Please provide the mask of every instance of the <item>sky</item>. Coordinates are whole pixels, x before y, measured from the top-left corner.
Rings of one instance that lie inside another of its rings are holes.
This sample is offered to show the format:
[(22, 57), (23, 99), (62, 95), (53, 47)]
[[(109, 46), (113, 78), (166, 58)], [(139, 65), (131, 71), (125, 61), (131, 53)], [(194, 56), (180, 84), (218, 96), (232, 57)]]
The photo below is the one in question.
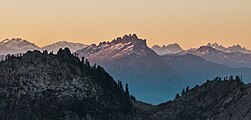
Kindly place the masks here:
[(127, 34), (136, 34), (141, 38), (146, 39), (149, 46), (156, 44), (160, 45), (164, 45), (172, 43), (179, 43), (183, 48), (187, 49), (193, 47), (197, 47), (204, 44), (215, 42), (228, 46), (235, 44), (239, 44), (247, 48), (251, 49), (251, 0), (0, 0), (0, 40), (8, 38), (19, 37), (30, 41), (42, 46), (62, 40), (77, 42), (88, 44), (94, 43), (98, 43), (102, 41), (110, 41), (115, 38)]

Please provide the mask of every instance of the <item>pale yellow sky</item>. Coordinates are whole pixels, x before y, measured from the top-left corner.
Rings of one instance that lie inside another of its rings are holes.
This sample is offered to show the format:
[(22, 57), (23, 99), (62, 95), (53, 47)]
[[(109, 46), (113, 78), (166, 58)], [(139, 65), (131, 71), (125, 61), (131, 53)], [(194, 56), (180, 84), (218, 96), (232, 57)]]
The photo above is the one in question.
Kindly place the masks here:
[(65, 40), (84, 43), (88, 44), (93, 43), (98, 43), (101, 41), (109, 41), (119, 36), (123, 36), (124, 34), (135, 33), (140, 37), (147, 39), (149, 46), (156, 44), (162, 45), (172, 43), (178, 43), (184, 48), (196, 47), (209, 42), (217, 42), (227, 46), (235, 44), (239, 44), (251, 49), (251, 0), (0, 0), (0, 39), (19, 37), (26, 39), (42, 46), (61, 40)]

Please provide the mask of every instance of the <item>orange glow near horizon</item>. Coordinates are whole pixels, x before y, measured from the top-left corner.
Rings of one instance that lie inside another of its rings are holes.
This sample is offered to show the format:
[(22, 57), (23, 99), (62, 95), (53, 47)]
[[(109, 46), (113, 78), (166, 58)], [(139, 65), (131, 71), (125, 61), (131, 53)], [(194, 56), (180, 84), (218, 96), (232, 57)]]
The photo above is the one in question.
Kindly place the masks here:
[(251, 0), (135, 0), (129, 0), (125, 1), (119, 0), (36, 0), (2, 0), (0, 3), (0, 39), (2, 40), (7, 38), (18, 37), (28, 40), (42, 46), (62, 40), (77, 42), (88, 44), (94, 43), (98, 43), (102, 41), (110, 41), (115, 38), (127, 34), (136, 34), (141, 38), (146, 39), (150, 47), (155, 44), (162, 45), (173, 43), (179, 43), (182, 47), (186, 49), (206, 44), (210, 42), (217, 42), (226, 46), (239, 44), (247, 48), (251, 49)]

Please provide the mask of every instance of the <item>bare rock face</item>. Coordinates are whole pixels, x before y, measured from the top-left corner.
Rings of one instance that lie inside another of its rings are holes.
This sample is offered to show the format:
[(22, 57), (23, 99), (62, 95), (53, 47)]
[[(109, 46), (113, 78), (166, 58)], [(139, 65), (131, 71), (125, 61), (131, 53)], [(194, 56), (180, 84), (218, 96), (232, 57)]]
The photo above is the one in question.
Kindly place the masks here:
[(42, 53), (38, 51), (28, 52), (21, 57), (9, 56), (8, 59), (0, 63), (0, 119), (5, 120), (25, 120), (50, 119), (57, 120), (55, 119), (76, 120), (109, 119), (113, 120), (122, 119), (128, 119), (132, 110), (132, 106), (124, 92), (119, 89), (117, 84), (114, 82), (113, 78), (100, 67), (93, 67), (88, 64), (88, 61), (81, 61), (70, 52), (69, 49), (61, 49), (56, 55), (52, 54), (47, 54), (47, 52)]

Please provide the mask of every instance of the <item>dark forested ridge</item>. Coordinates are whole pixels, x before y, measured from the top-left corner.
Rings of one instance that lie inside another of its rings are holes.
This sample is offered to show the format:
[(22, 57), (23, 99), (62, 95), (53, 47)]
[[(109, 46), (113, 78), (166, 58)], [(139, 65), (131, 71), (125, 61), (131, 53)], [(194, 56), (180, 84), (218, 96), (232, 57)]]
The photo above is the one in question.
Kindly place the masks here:
[(213, 120), (247, 120), (251, 119), (251, 88), (250, 84), (244, 84), (241, 77), (236, 77), (222, 78), (218, 77), (213, 80), (208, 80), (205, 84), (191, 88), (187, 87), (180, 93), (177, 94), (175, 99), (158, 105), (152, 105), (137, 101), (129, 94), (130, 84), (122, 85), (121, 81), (115, 82), (111, 76), (101, 67), (96, 65), (91, 66), (88, 60), (82, 58), (81, 60), (75, 55), (71, 54), (70, 49), (60, 49), (57, 54), (47, 53), (47, 51), (42, 52), (36, 51), (30, 51), (23, 55), (12, 56), (8, 55), (5, 60), (0, 62), (0, 120), (38, 120), (42, 119), (51, 120), (55, 120), (59, 119), (66, 120), (151, 120), (202, 120), (206, 119)]
[(84, 59), (81, 61), (71, 53), (67, 48), (63, 50), (61, 48), (56, 55), (52, 54), (48, 54), (45, 50), (42, 54), (40, 51), (28, 52), (22, 56), (7, 56), (7, 60), (0, 62), (0, 119), (5, 120), (13, 119), (11, 120), (44, 119), (114, 119), (118, 118), (123, 119), (127, 119), (132, 110), (132, 105), (129, 101), (128, 96), (119, 87), (112, 77), (99, 66), (90, 66), (88, 60)]
[(251, 118), (251, 101), (250, 103), (251, 97), (251, 84), (245, 84), (239, 79), (224, 80), (216, 79), (215, 80), (209, 81), (201, 86), (197, 86), (187, 91), (181, 93), (177, 98), (172, 101), (169, 101), (156, 106), (152, 109), (148, 111), (149, 116), (142, 115), (144, 119), (157, 120), (250, 120)]

